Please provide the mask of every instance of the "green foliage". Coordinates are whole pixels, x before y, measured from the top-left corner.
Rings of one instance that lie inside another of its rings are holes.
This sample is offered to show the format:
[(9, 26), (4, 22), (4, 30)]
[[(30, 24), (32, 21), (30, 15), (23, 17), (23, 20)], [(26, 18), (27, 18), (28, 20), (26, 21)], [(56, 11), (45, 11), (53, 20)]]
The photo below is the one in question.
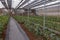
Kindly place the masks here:
[[(15, 19), (20, 22), (24, 22), (25, 27), (29, 29), (29, 31), (33, 32), (36, 36), (44, 35), (44, 38), (45, 36), (47, 40), (51, 39), (52, 40), (60, 40), (60, 37), (59, 37), (55, 35), (55, 38), (53, 34), (52, 37), (50, 35), (54, 32), (52, 32), (47, 29), (41, 27), (44, 27), (43, 23), (44, 25), (44, 17), (42, 16), (29, 16), (29, 18), (26, 16), (14, 16)], [(56, 16), (46, 16), (45, 19), (45, 27), (51, 28), (51, 29), (55, 30), (60, 31), (60, 17), (57, 18)]]
[(9, 17), (7, 16), (0, 16), (0, 38), (1, 36), (1, 35), (4, 30), (4, 25), (7, 24)]

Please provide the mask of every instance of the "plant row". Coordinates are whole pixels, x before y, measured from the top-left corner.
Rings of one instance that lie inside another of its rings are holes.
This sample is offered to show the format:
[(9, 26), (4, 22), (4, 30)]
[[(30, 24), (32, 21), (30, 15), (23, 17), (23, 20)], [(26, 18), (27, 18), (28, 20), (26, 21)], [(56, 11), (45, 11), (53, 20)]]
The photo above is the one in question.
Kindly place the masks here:
[(5, 26), (8, 22), (9, 17), (7, 16), (0, 16), (0, 40), (2, 37), (2, 32), (4, 31), (5, 27)]
[[(56, 22), (58, 21), (49, 20), (48, 18), (52, 19), (56, 17), (49, 17), (49, 16), (45, 18), (45, 24), (44, 21), (44, 17), (42, 16), (28, 16), (30, 17), (24, 16), (14, 16), (14, 17), (17, 21), (21, 23), (24, 22), (25, 27), (29, 29), (28, 30), (32, 32), (37, 36), (43, 36), (47, 39), (45, 40), (60, 40), (60, 37), (54, 33), (43, 27), (47, 27), (50, 28), (54, 30), (60, 31), (60, 26), (59, 28), (60, 24), (60, 23)], [(41, 28), (42, 27), (44, 28)]]

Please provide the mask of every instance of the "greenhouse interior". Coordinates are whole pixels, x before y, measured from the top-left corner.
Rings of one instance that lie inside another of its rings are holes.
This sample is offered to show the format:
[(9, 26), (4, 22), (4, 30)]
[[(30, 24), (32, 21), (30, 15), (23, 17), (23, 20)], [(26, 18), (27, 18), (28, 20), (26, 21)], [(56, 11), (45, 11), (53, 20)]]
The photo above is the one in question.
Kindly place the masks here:
[(60, 40), (60, 0), (0, 0), (0, 40)]

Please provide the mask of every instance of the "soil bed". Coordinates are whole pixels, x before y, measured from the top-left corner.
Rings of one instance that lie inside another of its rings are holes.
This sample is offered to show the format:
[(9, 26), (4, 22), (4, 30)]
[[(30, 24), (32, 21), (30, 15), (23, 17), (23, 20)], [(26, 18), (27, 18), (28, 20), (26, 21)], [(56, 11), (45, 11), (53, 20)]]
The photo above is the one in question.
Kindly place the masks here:
[(7, 25), (6, 23), (4, 26), (4, 29), (1, 36), (2, 36), (2, 40), (5, 40), (6, 35)]
[(41, 36), (39, 37), (35, 36), (34, 33), (30, 32), (24, 25), (24, 23), (19, 23), (21, 27), (26, 33), (28, 36), (30, 40), (45, 40), (45, 38)]

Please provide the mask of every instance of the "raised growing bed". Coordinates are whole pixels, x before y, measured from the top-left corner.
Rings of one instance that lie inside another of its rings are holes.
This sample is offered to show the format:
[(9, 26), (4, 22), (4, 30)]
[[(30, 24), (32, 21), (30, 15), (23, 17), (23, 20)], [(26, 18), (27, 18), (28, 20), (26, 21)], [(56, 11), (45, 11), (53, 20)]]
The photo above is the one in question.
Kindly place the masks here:
[(42, 36), (37, 37), (34, 33), (29, 31), (29, 29), (27, 29), (23, 23), (18, 22), (23, 30), (25, 31), (28, 36), (30, 40), (44, 40), (46, 38)]
[(0, 40), (4, 40), (6, 35), (7, 24), (8, 22), (9, 16), (5, 15), (4, 16), (0, 16)]
[[(44, 38), (47, 38), (43, 40), (60, 40), (60, 34), (57, 34), (60, 33), (60, 31), (58, 31), (59, 29), (55, 29), (55, 26), (56, 28), (59, 28), (59, 26), (60, 24), (56, 21), (56, 17), (54, 21), (52, 20), (51, 19), (54, 19), (54, 17), (51, 17), (49, 16), (49, 19), (47, 18), (45, 19), (46, 20), (45, 27), (43, 26), (44, 23), (43, 22), (44, 21), (43, 16), (30, 16), (29, 18), (27, 16), (14, 16), (14, 17), (20, 24), (24, 24), (24, 27), (23, 28), (27, 28), (27, 30), (28, 30), (31, 32), (36, 36), (36, 39), (40, 37), (41, 38), (41, 34)], [(57, 24), (58, 26), (55, 25)], [(57, 23), (55, 24), (55, 23)], [(57, 32), (59, 32), (57, 33)], [(49, 20), (50, 19), (50, 20)], [(60, 20), (60, 19), (59, 20)]]

